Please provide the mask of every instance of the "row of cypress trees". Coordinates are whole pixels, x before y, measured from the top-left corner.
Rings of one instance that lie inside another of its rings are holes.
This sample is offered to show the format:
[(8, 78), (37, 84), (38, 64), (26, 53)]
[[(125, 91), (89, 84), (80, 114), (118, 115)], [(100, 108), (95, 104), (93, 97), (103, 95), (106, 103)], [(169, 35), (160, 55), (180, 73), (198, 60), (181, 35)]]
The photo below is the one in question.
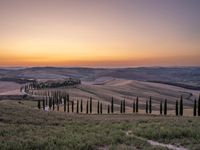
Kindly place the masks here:
[(139, 98), (137, 97), (135, 101), (134, 99), (133, 106), (133, 113), (138, 113), (139, 111)]
[[(181, 96), (180, 102), (176, 101), (175, 112), (176, 116), (179, 116), (177, 115), (183, 116), (183, 97)], [(196, 99), (194, 100), (193, 111), (193, 116), (198, 116), (196, 115), (200, 116), (200, 96), (199, 94), (198, 104)]]
[[(193, 112), (193, 116), (198, 116), (196, 115), (200, 116), (200, 96), (199, 94), (198, 104), (196, 98), (194, 101)], [(198, 106), (198, 110), (197, 108)]]
[(146, 100), (146, 111), (147, 115), (149, 112), (151, 115), (152, 111), (152, 100), (151, 96), (149, 100), (150, 101)]
[[(64, 105), (64, 112), (70, 112), (70, 103), (71, 105), (71, 112), (74, 112), (74, 101), (70, 101), (69, 99), (69, 95), (68, 94), (62, 95), (58, 92), (56, 92), (50, 95), (49, 97), (50, 94), (47, 94), (44, 98), (43, 100), (38, 100), (38, 107), (39, 109), (43, 108), (44, 111), (45, 109), (45, 105), (46, 107), (48, 103), (48, 108), (51, 110), (55, 110), (56, 108), (54, 107), (57, 107), (57, 111), (59, 111), (60, 107), (58, 106), (64, 102), (63, 107)], [(181, 95), (180, 101), (177, 100), (175, 104), (175, 115), (178, 116), (183, 116), (183, 98)], [(198, 103), (196, 99), (194, 101), (193, 112), (193, 116), (200, 116), (200, 95), (198, 101)], [(88, 114), (92, 114), (93, 112), (93, 101), (91, 97), (88, 102), (88, 100), (87, 99), (86, 108), (86, 113)], [(160, 115), (165, 114), (163, 115), (167, 115), (167, 100), (166, 98), (164, 102), (164, 108), (162, 100), (160, 103)], [(137, 96), (136, 100), (133, 101), (132, 110), (133, 108), (133, 113), (138, 113), (139, 111), (139, 100)], [(146, 113), (152, 113), (152, 97), (150, 97), (149, 100), (146, 101)], [(76, 102), (76, 111), (77, 113), (81, 112), (82, 114), (83, 110), (83, 102), (81, 99), (80, 103), (78, 99)], [(111, 103), (111, 104), (107, 106), (107, 113), (109, 113), (113, 114), (114, 112), (114, 99), (112, 96)], [(126, 104), (125, 99), (121, 101), (120, 106), (120, 113), (126, 113)], [(97, 105), (97, 114), (101, 114), (103, 110), (103, 105), (98, 100)]]
[(163, 106), (163, 102), (161, 100), (160, 105), (160, 115), (165, 114), (163, 115), (167, 115), (167, 110), (168, 112), (167, 105), (167, 99), (165, 99), (164, 104), (164, 109)]
[(179, 102), (177, 101), (179, 100), (176, 100), (175, 111), (176, 116), (181, 115), (179, 116), (183, 116), (183, 98), (181, 95), (181, 98)]

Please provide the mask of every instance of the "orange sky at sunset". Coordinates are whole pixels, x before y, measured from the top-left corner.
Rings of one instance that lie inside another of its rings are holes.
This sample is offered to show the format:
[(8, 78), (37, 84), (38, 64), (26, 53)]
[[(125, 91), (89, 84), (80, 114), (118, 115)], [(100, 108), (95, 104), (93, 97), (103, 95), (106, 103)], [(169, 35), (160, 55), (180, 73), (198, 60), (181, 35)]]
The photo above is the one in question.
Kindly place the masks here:
[(87, 0), (83, 1), (79, 0), (75, 1), (59, 0), (55, 1), (51, 0), (37, 0), (33, 1), (27, 0), (12, 0), (8, 1), (4, 0), (0, 0), (0, 66), (79, 66), (102, 67), (153, 66), (187, 66), (191, 65), (200, 66), (200, 11), (199, 9), (200, 5), (199, 1), (192, 0), (190, 1), (178, 0), (165, 2), (163, 1), (153, 0), (150, 2), (147, 0), (129, 0), (125, 1), (121, 0), (112, 0), (108, 1), (104, 0)]

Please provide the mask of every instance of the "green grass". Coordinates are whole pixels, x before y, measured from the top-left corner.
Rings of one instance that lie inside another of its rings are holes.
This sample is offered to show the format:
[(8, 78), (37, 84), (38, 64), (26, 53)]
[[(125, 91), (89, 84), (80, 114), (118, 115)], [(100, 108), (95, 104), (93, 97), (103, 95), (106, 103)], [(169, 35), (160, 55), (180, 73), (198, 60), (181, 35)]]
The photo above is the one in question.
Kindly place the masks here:
[(151, 139), (165, 143), (173, 143), (177, 145), (180, 144), (191, 149), (199, 149), (200, 137), (200, 118), (178, 117), (179, 118), (171, 117), (137, 115), (85, 115), (67, 114), (59, 112), (46, 112), (38, 109), (33, 105), (37, 106), (36, 102), (29, 102), (23, 101), (19, 103), (15, 101), (0, 101), (0, 149), (39, 149), (43, 150), (48, 149), (67, 149), (72, 150), (109, 148), (110, 149), (145, 149), (150, 150), (163, 149), (159, 147), (152, 146), (145, 141), (137, 138), (134, 136), (127, 136), (125, 132), (130, 131), (135, 135), (146, 138)]
[(162, 119), (162, 122), (160, 119), (156, 120), (140, 121), (135, 124), (134, 125), (132, 130), (135, 135), (145, 137), (145, 138), (155, 140), (164, 143), (169, 143), (173, 144), (180, 145), (187, 147), (190, 149), (199, 149), (200, 147), (200, 119), (191, 117), (192, 118), (182, 117), (169, 117), (171, 118)]

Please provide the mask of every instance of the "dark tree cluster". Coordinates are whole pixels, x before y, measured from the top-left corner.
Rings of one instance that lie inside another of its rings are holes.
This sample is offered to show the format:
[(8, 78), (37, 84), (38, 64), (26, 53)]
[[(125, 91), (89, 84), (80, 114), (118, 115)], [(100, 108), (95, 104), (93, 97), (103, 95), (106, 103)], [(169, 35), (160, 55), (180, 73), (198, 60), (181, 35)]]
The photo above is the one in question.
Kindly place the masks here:
[[(86, 104), (84, 104), (82, 99), (80, 100), (74, 100), (69, 98), (69, 94), (59, 91), (38, 91), (38, 93), (36, 93), (42, 97), (42, 99), (38, 100), (38, 108), (45, 110), (47, 106), (49, 110), (55, 110), (59, 111), (61, 107), (60, 107), (62, 104), (64, 112), (72, 112), (72, 113), (76, 112), (77, 114), (85, 112), (87, 114), (92, 114), (94, 113), (93, 108), (94, 105), (96, 105), (96, 113), (98, 114), (102, 114), (103, 112), (103, 104), (99, 102), (101, 101), (93, 102), (93, 100), (91, 96), (86, 102)], [(184, 104), (184, 100), (182, 95), (180, 99), (180, 101), (176, 100), (175, 105), (175, 115), (178, 116), (183, 116)], [(199, 95), (198, 102), (195, 98), (194, 100), (193, 111), (193, 116), (200, 116), (200, 97)], [(167, 115), (168, 111), (168, 103), (166, 98), (165, 100), (160, 102), (160, 115)], [(107, 105), (107, 114), (112, 114), (116, 111), (113, 110), (116, 110), (115, 105), (115, 101), (113, 97), (112, 97), (110, 102), (111, 103)], [(145, 109), (147, 114), (151, 114), (153, 109), (152, 104), (152, 97), (150, 97), (149, 100), (146, 100), (146, 105)], [(132, 112), (134, 113), (138, 113), (139, 111), (139, 99), (140, 98), (136, 97), (132, 104)], [(126, 103), (125, 99), (120, 101), (120, 113), (125, 115), (126, 111)]]
[(43, 82), (35, 81), (35, 80), (31, 82), (30, 83), (25, 85), (26, 86), (21, 87), (20, 91), (24, 91), (23, 90), (25, 91), (23, 92), (30, 93), (31, 90), (38, 90), (50, 88), (66, 87), (67, 87), (79, 85), (81, 84), (81, 80), (80, 79), (68, 78), (70, 79), (66, 79), (63, 81), (49, 81)]

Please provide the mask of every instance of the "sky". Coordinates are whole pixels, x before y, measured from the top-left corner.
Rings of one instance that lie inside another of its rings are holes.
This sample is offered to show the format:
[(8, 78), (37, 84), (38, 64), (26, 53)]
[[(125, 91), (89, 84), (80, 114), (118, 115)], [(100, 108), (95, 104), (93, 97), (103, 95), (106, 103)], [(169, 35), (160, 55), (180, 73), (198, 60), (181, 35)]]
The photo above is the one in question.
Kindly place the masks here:
[(200, 66), (200, 0), (0, 0), (0, 66), (67, 66), (112, 67), (158, 66)]

